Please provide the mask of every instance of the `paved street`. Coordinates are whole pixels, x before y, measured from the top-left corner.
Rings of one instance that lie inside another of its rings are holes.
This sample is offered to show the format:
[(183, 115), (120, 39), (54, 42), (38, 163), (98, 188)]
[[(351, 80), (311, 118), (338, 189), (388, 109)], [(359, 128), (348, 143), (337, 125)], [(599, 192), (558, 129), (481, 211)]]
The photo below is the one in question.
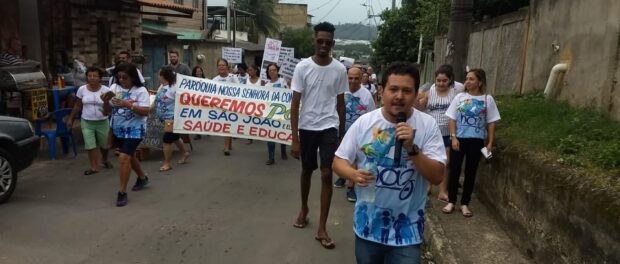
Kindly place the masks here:
[[(264, 166), (267, 154), (266, 143), (256, 141), (251, 145), (245, 145), (246, 140), (234, 140), (232, 156), (222, 156), (223, 139), (216, 137), (203, 137), (202, 141), (194, 141), (194, 151), (189, 163), (165, 173), (157, 172), (163, 155), (158, 151), (151, 151), (151, 159), (142, 163), (151, 180), (150, 187), (140, 192), (129, 192), (129, 205), (122, 208), (114, 207), (118, 183), (117, 161), (114, 169), (87, 176), (82, 175), (88, 164), (84, 151), (75, 159), (65, 157), (55, 161), (48, 161), (46, 153), (41, 153), (37, 162), (21, 173), (16, 192), (10, 201), (0, 207), (0, 264), (40, 263), (306, 263), (354, 263), (353, 236), (351, 225), (352, 204), (346, 201), (343, 189), (335, 189), (327, 230), (336, 243), (335, 250), (324, 250), (314, 238), (318, 224), (319, 198), (319, 181), (318, 170), (314, 176), (310, 199), (310, 225), (302, 230), (291, 227), (299, 209), (299, 161), (290, 159), (286, 162), (277, 158), (275, 166)], [(135, 182), (135, 174), (131, 174), (130, 187)]]

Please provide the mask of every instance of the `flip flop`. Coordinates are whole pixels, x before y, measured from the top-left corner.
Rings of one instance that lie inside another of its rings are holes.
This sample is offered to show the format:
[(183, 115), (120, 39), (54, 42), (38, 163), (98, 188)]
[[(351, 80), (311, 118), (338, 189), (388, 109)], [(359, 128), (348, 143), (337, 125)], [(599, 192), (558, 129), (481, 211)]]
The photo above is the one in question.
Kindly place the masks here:
[(173, 169), (171, 168), (173, 167), (160, 167), (159, 170), (159, 172), (165, 172)]
[(315, 236), (315, 240), (319, 241), (322, 246), (326, 249), (331, 249), (335, 248), (335, 244), (331, 238), (322, 238), (317, 236), (316, 238)]
[(309, 222), (308, 218), (306, 217), (303, 222), (300, 223), (297, 219), (296, 222), (292, 225), (296, 228), (298, 228), (302, 229), (306, 227)]
[[(454, 211), (455, 205), (450, 203), (449, 203), (444, 207), (442, 208), (442, 212), (446, 214), (450, 214)], [(448, 207), (451, 206), (450, 208)]]
[(98, 173), (100, 171), (91, 170), (93, 169), (89, 169), (85, 171), (84, 170), (84, 175), (90, 175)]
[(468, 218), (473, 216), (473, 213), (467, 206), (466, 210), (463, 210), (463, 207), (461, 207), (461, 212), (464, 217)]

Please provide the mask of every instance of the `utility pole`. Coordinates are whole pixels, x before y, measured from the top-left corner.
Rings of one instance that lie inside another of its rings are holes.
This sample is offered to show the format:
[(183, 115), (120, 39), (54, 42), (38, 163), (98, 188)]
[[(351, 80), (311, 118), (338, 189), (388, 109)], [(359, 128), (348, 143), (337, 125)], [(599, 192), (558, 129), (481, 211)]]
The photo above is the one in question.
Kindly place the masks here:
[(446, 63), (451, 64), (454, 69), (455, 81), (463, 81), (465, 76), (467, 51), (469, 40), (470, 26), (472, 21), (473, 5), (474, 0), (452, 0), (451, 4), (450, 19), (450, 24), (448, 34), (447, 44)]
[(396, 7), (396, 0), (392, 0), (392, 9), (393, 11)]
[(236, 47), (236, 38), (237, 24), (236, 7), (236, 0), (232, 0), (233, 14), (233, 24), (234, 22), (233, 31), (233, 38), (232, 47)]
[(227, 42), (229, 42), (230, 44), (231, 38), (231, 31), (230, 24), (231, 20), (230, 7), (230, 0), (227, 0), (227, 5), (226, 22), (227, 38)]

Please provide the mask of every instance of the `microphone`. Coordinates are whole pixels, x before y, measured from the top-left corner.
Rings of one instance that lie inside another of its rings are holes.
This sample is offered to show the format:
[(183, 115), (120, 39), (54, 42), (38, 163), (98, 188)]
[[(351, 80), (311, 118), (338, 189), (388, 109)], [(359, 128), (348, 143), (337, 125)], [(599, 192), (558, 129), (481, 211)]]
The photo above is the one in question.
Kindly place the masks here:
[[(402, 147), (403, 143), (403, 140), (399, 140), (397, 139), (395, 144), (394, 159), (394, 163), (396, 166), (400, 166), (401, 154)], [(400, 112), (397, 114), (397, 118), (396, 123), (406, 122), (407, 118), (406, 113), (404, 112)]]

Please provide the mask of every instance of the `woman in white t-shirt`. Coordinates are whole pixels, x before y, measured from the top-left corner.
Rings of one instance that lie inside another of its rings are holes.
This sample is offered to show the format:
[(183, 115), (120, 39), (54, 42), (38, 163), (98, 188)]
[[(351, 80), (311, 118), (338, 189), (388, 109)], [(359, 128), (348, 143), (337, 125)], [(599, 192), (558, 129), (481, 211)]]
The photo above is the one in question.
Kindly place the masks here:
[(474, 216), (472, 212), (468, 207), (474, 187), (477, 168), (481, 157), (481, 149), (486, 148), (491, 154), (493, 146), (496, 124), (500, 119), (499, 111), (492, 96), (485, 94), (486, 86), (486, 73), (481, 69), (472, 69), (467, 73), (465, 84), (465, 93), (458, 94), (451, 103), (446, 113), (450, 121), (448, 121), (451, 140), (451, 144), (448, 189), (449, 203), (441, 210), (445, 213), (451, 213), (454, 209), (457, 200), (458, 182), (462, 164), (465, 159), (465, 176), (460, 208), (463, 216), (468, 217)]
[[(280, 77), (278, 71), (279, 73), (279, 67), (274, 63), (270, 63), (267, 67), (267, 72), (269, 79), (264, 86), (268, 87), (289, 89), (288, 85), (285, 79)], [(273, 165), (275, 162), (275, 142), (267, 142), (268, 152), (268, 159), (265, 164), (268, 165)], [(281, 157), (283, 160), (287, 160), (286, 148), (286, 144), (281, 144)]]
[(99, 172), (97, 147), (101, 153), (101, 160), (105, 168), (112, 168), (112, 164), (108, 161), (108, 146), (107, 141), (109, 129), (108, 114), (104, 112), (102, 96), (106, 94), (110, 89), (106, 86), (101, 85), (101, 78), (103, 74), (103, 70), (93, 67), (88, 67), (86, 73), (87, 84), (80, 87), (77, 92), (76, 96), (77, 98), (72, 111), (67, 121), (68, 128), (73, 127), (73, 121), (77, 113), (81, 111), (81, 129), (85, 145), (85, 149), (87, 150), (90, 163), (90, 168), (84, 172), (84, 175), (90, 175)]
[[(453, 86), (454, 75), (452, 71), (451, 67), (446, 67), (440, 66), (435, 72), (435, 83), (425, 94), (419, 101), (420, 110), (424, 111), (435, 119), (440, 129), (442, 136), (447, 156), (449, 157), (450, 148), (451, 144), (450, 135), (448, 124), (448, 117), (446, 116), (446, 112), (452, 101), (458, 93)], [(444, 180), (439, 186), (438, 200), (448, 202), (448, 174), (446, 169)], [(428, 185), (428, 192), (431, 193), (431, 185)]]
[[(226, 59), (221, 58), (217, 60), (217, 68), (218, 74), (211, 80), (216, 81), (223, 82), (240, 83), (237, 77), (229, 72), (229, 65)], [(232, 137), (224, 137), (224, 148), (223, 152), (225, 156), (229, 156), (232, 149)]]
[[(248, 74), (247, 83), (249, 85), (262, 86), (263, 82), (262, 81), (258, 75), (259, 69), (256, 65), (251, 65), (247, 67), (247, 76)], [(253, 140), (252, 139), (248, 139), (246, 143), (247, 144), (252, 144)]]

